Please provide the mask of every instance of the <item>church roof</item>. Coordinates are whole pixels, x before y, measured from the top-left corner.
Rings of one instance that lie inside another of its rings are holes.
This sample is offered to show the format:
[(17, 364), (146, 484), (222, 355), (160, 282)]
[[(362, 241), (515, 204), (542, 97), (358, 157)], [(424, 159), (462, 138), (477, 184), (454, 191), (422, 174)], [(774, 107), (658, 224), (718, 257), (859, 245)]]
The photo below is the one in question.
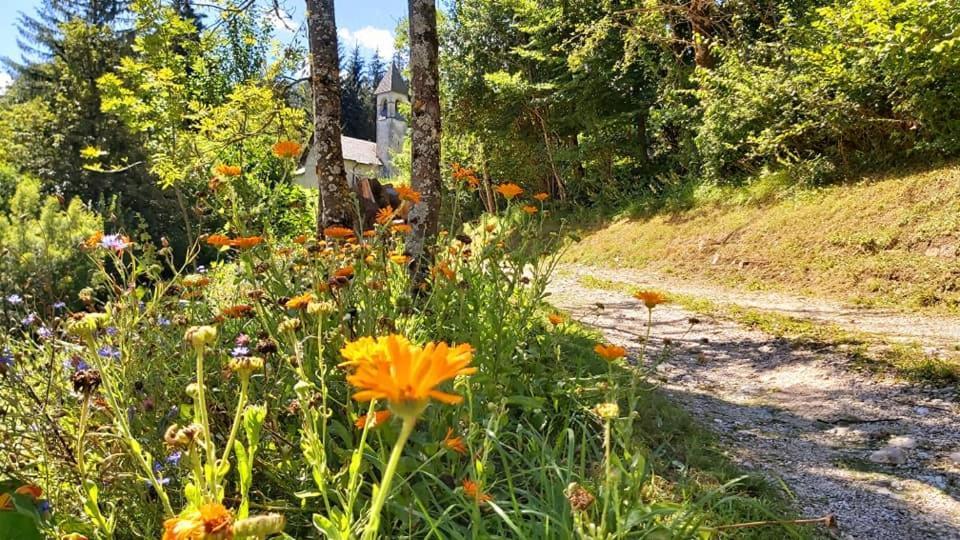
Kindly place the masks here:
[(391, 63), (388, 69), (375, 90), (375, 94), (391, 92), (395, 92), (406, 95), (408, 94), (408, 83), (403, 78), (399, 69), (394, 63)]
[(341, 136), (342, 151), (344, 160), (354, 161), (358, 163), (379, 166), (383, 164), (377, 156), (377, 144), (374, 142), (343, 136)]

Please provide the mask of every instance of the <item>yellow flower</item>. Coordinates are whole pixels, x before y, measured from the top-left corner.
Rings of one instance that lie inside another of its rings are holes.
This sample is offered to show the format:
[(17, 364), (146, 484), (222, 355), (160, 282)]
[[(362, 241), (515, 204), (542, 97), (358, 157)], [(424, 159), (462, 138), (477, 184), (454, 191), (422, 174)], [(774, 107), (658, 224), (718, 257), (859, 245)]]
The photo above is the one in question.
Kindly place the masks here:
[(667, 302), (667, 298), (663, 295), (654, 291), (636, 291), (633, 295), (636, 299), (644, 303), (644, 304), (648, 309), (652, 309), (658, 305)]
[(400, 185), (395, 188), (398, 196), (401, 200), (408, 201), (415, 204), (420, 202), (421, 198), (421, 194), (417, 191), (407, 186)]
[(512, 183), (507, 183), (498, 186), (495, 190), (509, 200), (523, 193), (524, 190), (516, 184)]
[(594, 410), (594, 411), (600, 418), (608, 420), (616, 419), (620, 413), (618, 404), (614, 403), (603, 403), (597, 405)]
[(405, 417), (418, 416), (432, 399), (448, 404), (458, 404), (463, 400), (461, 396), (436, 390), (437, 386), (460, 375), (470, 375), (476, 372), (476, 368), (468, 367), (472, 359), (474, 349), (468, 344), (456, 345), (452, 347), (445, 343), (429, 343), (422, 347), (413, 344), (402, 336), (395, 334), (375, 339), (363, 338), (347, 344), (340, 352), (347, 361), (340, 365), (352, 368), (353, 372), (347, 376), (347, 382), (358, 390), (353, 396), (355, 400), (363, 402), (378, 399), (387, 399), (393, 411)]
[(315, 300), (315, 296), (310, 291), (292, 298), (285, 303), (285, 307), (288, 309), (305, 309), (311, 301)]
[[(373, 428), (382, 425), (392, 417), (392, 412), (389, 410), (383, 410), (374, 412), (370, 427)], [(368, 415), (365, 414), (358, 417), (354, 424), (357, 429), (363, 429), (368, 421)]]
[(240, 175), (242, 171), (240, 166), (232, 165), (220, 164), (215, 167), (214, 171), (217, 175), (225, 177), (235, 177)]
[(462, 455), (466, 455), (468, 451), (462, 438), (454, 435), (453, 429), (448, 427), (443, 443), (445, 447), (453, 451)]
[(476, 501), (480, 504), (488, 502), (493, 499), (489, 494), (482, 492), (479, 486), (471, 480), (465, 479), (462, 484), (465, 494)]
[(199, 509), (182, 513), (180, 516), (168, 519), (164, 523), (164, 532), (162, 540), (232, 540), (234, 535), (232, 514), (220, 503), (205, 503)]
[(608, 361), (613, 361), (622, 358), (626, 355), (626, 350), (625, 348), (613, 345), (597, 344), (594, 349), (597, 354)]
[(281, 140), (274, 144), (272, 148), (274, 155), (280, 158), (294, 158), (299, 156), (301, 152), (301, 145), (295, 141), (289, 140)]
[(389, 256), (389, 260), (397, 264), (402, 265), (409, 263), (411, 259), (409, 256), (401, 254), (392, 254)]

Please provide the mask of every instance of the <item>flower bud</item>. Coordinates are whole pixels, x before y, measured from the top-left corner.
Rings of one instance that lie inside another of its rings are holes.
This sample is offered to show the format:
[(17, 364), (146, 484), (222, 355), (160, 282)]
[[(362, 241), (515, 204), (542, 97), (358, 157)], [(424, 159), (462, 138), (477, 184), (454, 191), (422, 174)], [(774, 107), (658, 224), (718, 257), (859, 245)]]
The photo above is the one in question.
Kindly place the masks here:
[(264, 514), (266, 515), (255, 516), (237, 521), (234, 525), (234, 533), (236, 537), (244, 538), (248, 537), (257, 538), (265, 538), (271, 535), (279, 533), (283, 531), (285, 524), (285, 517), (280, 514)]
[(216, 338), (217, 332), (216, 328), (212, 326), (194, 326), (189, 328), (185, 334), (186, 340), (190, 342), (195, 349), (200, 349), (207, 345), (211, 344)]

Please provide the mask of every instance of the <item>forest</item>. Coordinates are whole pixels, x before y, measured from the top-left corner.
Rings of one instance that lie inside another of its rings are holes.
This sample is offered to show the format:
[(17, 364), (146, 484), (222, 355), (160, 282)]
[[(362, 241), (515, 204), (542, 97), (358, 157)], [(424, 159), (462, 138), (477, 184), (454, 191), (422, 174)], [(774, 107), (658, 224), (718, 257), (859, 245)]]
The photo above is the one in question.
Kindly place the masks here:
[[(621, 283), (591, 269), (575, 283), (605, 291), (578, 308), (564, 306), (573, 256), (618, 271), (622, 256), (673, 279), (717, 263), (718, 257), (660, 264), (657, 240), (679, 232), (618, 233), (591, 254), (582, 239), (617, 220), (663, 219), (665, 228), (685, 226), (707, 198), (714, 209), (763, 189), (763, 202), (803, 200), (879, 175), (952, 167), (960, 153), (960, 0), (408, 0), (394, 31), (394, 51), (367, 51), (338, 39), (336, 13), (350, 2), (313, 0), (41, 0), (15, 23), (20, 54), (2, 60), (12, 79), (0, 101), (0, 539), (465, 538), (588, 538), (593, 539), (822, 538), (836, 533), (837, 517), (800, 501), (775, 473), (751, 471), (667, 385), (663, 369), (714, 306), (648, 282)], [(876, 354), (899, 376), (957, 386), (960, 368), (925, 356), (920, 369), (895, 344)], [(951, 277), (915, 306), (953, 317), (956, 249), (908, 283)], [(753, 330), (812, 341), (807, 326), (740, 310), (734, 318)], [(826, 242), (864, 258), (898, 247), (893, 237), (836, 235)], [(916, 211), (937, 217), (936, 250), (960, 237), (953, 197)], [(817, 330), (815, 337), (860, 362), (874, 353), (872, 337)], [(752, 291), (772, 287), (789, 271), (758, 273), (748, 253), (724, 277), (752, 276)], [(379, 174), (346, 169), (361, 142), (376, 151)], [(942, 492), (960, 501), (960, 440), (954, 449)], [(915, 263), (890, 257), (877, 272), (874, 293)], [(277, 27), (294, 5), (305, 16), (281, 39)], [(955, 538), (956, 530), (907, 529), (918, 538)], [(380, 143), (387, 125), (403, 127), (388, 150)], [(885, 207), (916, 202), (921, 183)], [(704, 251), (702, 237), (666, 251)], [(596, 321), (619, 308), (626, 314), (607, 328)], [(741, 218), (719, 244), (754, 222)], [(833, 271), (825, 264), (802, 269), (803, 274)], [(629, 337), (609, 333), (630, 323)], [(725, 218), (698, 218), (721, 227)]]

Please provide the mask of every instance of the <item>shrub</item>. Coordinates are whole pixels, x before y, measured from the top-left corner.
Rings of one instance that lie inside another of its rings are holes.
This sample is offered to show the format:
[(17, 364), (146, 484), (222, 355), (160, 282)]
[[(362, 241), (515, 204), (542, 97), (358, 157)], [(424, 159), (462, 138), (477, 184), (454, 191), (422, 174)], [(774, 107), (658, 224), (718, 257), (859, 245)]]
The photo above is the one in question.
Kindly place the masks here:
[(15, 294), (35, 303), (40, 307), (71, 296), (88, 282), (92, 268), (86, 254), (79, 249), (84, 239), (102, 227), (100, 217), (88, 210), (80, 200), (75, 198), (64, 206), (57, 197), (41, 194), (39, 181), (31, 177), (20, 177), (14, 193), (7, 203), (5, 215), (0, 215), (0, 248), (4, 254), (0, 258), (0, 293), (5, 297)]

